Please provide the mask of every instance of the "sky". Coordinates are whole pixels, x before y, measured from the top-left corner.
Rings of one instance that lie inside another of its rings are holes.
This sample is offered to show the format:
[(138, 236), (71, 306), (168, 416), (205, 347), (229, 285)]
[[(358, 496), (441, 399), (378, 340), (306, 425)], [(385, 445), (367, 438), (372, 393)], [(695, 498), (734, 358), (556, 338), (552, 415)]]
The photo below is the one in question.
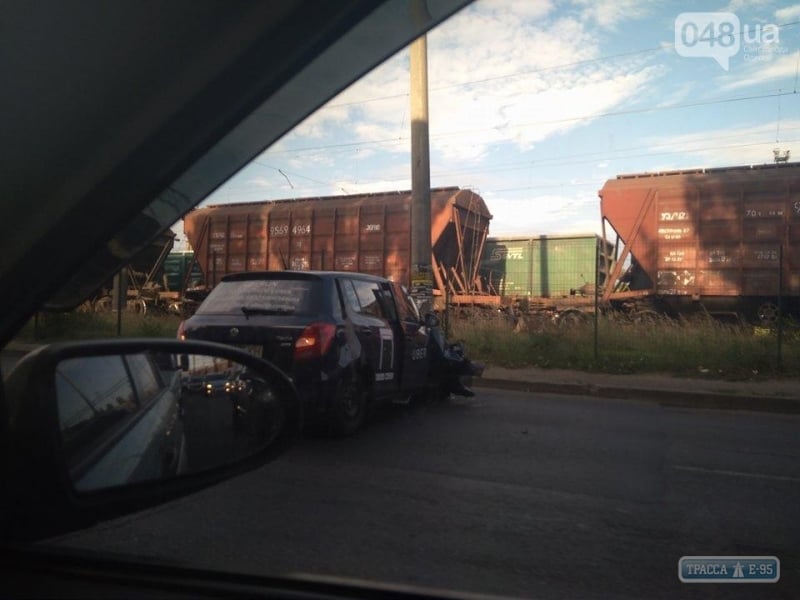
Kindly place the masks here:
[[(599, 191), (606, 180), (628, 173), (771, 163), (774, 149), (789, 150), (800, 160), (800, 97), (797, 93), (800, 62), (800, 4), (759, 0), (652, 2), (637, 0), (478, 0), (428, 34), (431, 187), (456, 186), (480, 193), (493, 216), (490, 236), (601, 233)], [(203, 205), (410, 189), (409, 53), (403, 50), (326, 104), (207, 199)]]

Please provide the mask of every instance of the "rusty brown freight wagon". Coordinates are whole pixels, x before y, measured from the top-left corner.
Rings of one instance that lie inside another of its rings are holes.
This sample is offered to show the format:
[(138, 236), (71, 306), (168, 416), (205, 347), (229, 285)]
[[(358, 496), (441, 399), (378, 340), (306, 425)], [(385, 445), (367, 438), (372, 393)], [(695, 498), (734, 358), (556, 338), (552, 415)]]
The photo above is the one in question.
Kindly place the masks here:
[(708, 169), (620, 176), (606, 182), (600, 193), (603, 225), (608, 224), (619, 237), (620, 255), (603, 292), (604, 301), (636, 310), (651, 310), (681, 313), (695, 311), (721, 315), (741, 315), (752, 320), (767, 322), (775, 320), (780, 296), (787, 313), (798, 315), (800, 291), (800, 163)]
[[(355, 271), (388, 277), (408, 285), (411, 271), (411, 191), (392, 192), (207, 206), (188, 213), (184, 219), (184, 229), (209, 286), (213, 287), (223, 275), (244, 271), (267, 270), (322, 270)], [(465, 301), (483, 295), (478, 271), (491, 216), (482, 198), (471, 190), (449, 187), (431, 190), (431, 230), (433, 275), (437, 290), (442, 294), (447, 290), (453, 301)]]

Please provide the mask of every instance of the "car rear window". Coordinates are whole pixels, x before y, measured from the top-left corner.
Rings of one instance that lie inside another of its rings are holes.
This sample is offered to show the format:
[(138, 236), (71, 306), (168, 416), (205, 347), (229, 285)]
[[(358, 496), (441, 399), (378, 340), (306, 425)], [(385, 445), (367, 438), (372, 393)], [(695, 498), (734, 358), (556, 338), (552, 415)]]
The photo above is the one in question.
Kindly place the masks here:
[(289, 279), (252, 280), (224, 281), (217, 285), (197, 310), (197, 314), (232, 314), (241, 315), (248, 310), (255, 314), (304, 315), (317, 313), (314, 299), (319, 296), (320, 281)]

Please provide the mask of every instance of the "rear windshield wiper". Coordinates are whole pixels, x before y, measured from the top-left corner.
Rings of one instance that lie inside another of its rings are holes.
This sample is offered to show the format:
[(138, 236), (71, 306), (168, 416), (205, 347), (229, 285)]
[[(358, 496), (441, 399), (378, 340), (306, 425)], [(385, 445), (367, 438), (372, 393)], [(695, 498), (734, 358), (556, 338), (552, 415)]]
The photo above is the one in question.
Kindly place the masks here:
[(252, 307), (242, 306), (240, 309), (243, 314), (247, 317), (254, 315), (292, 315), (295, 311), (292, 309), (264, 308), (258, 307)]

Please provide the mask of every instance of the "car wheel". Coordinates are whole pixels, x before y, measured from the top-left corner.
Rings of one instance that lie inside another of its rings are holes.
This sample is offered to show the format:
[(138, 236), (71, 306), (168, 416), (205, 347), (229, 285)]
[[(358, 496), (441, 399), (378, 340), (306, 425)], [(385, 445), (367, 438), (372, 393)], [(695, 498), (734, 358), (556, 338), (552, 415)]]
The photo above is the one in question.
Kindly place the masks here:
[(353, 434), (363, 425), (369, 402), (369, 389), (358, 376), (351, 374), (339, 379), (335, 395), (332, 399), (329, 414), (329, 429), (334, 435), (345, 436)]

